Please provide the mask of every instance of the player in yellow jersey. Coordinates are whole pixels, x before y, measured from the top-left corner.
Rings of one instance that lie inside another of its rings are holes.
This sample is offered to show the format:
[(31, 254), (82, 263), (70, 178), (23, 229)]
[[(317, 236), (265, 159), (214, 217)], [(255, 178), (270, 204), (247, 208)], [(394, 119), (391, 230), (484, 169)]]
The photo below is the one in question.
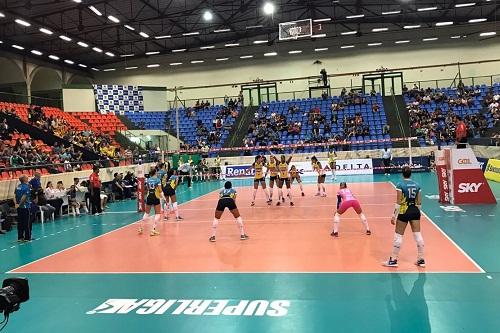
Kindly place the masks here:
[(328, 163), (332, 173), (332, 180), (336, 180), (336, 161), (337, 155), (334, 148), (332, 148), (332, 150), (328, 152)]
[(220, 180), (221, 178), (221, 159), (219, 155), (217, 155), (214, 161), (215, 168), (214, 172), (217, 180)]
[(278, 180), (278, 173), (277, 164), (274, 158), (271, 157), (269, 161), (266, 166), (267, 167), (267, 171), (270, 175), (269, 182), (269, 187), (270, 201), (272, 201), (272, 200), (274, 185)]
[(264, 171), (265, 161), (263, 156), (260, 155), (255, 158), (255, 162), (252, 165), (255, 171), (254, 182), (253, 201), (252, 199), (251, 206), (255, 206), (255, 199), (259, 184), (260, 183), (263, 190), (266, 196), (268, 205), (272, 204), (271, 203), (266, 187), (266, 184)]
[(292, 165), (289, 172), (290, 174), (290, 181), (292, 185), (295, 179), (299, 185), (301, 191), (301, 195), (304, 196), (305, 196), (303, 188), (303, 186), (301, 178), (300, 173), (295, 166), (296, 165)]
[(275, 161), (277, 165), (279, 174), (278, 185), (278, 196), (279, 194), (277, 205), (278, 206), (281, 204), (280, 199), (284, 204), (285, 200), (282, 189), (284, 183), (286, 184), (287, 190), (287, 195), (290, 201), (290, 206), (294, 206), (293, 200), (290, 189), (291, 185), (289, 176), (288, 167), (293, 157), (293, 151), (291, 156), (287, 159), (285, 155), (281, 155), (279, 160), (274, 154), (270, 151), (271, 156)]
[[(324, 169), (323, 169), (321, 164), (315, 156), (314, 155), (311, 159), (312, 165), (313, 170), (317, 172), (318, 174), (317, 181), (317, 185), (318, 191), (316, 195), (317, 196), (326, 197), (326, 191), (324, 183), (325, 183), (326, 175)], [(321, 192), (322, 189), (322, 194)]]

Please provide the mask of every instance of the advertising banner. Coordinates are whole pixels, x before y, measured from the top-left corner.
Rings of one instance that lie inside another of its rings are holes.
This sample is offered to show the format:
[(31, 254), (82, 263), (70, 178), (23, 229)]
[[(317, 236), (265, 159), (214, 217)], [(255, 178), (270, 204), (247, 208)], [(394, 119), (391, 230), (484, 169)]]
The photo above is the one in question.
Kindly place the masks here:
[(487, 163), (485, 171), (485, 175), (486, 179), (491, 180), (496, 182), (500, 182), (500, 160), (496, 159), (489, 159), (488, 163)]

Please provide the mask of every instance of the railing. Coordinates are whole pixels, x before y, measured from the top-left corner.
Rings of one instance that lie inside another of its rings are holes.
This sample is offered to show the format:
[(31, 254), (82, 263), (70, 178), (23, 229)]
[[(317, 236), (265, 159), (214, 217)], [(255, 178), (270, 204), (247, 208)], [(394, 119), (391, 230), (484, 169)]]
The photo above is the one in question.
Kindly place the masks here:
[(420, 88), (425, 89), (429, 87), (432, 88), (456, 88), (460, 80), (462, 81), (465, 86), (473, 86), (486, 84), (485, 85), (491, 86), (496, 83), (500, 83), (500, 74), (495, 74), (493, 75), (485, 76), (467, 77), (448, 79), (425, 80), (411, 81), (405, 83), (410, 90), (414, 83)]
[[(184, 108), (193, 107), (194, 107), (197, 101), (204, 102), (208, 101), (209, 102), (211, 106), (218, 105), (225, 105), (225, 96), (221, 97), (207, 97), (203, 98), (185, 99), (181, 99), (177, 101), (180, 102)], [(176, 101), (171, 100), (173, 101), (168, 101), (169, 109), (174, 109), (174, 102)], [(239, 96), (226, 96), (229, 100), (234, 99), (232, 100), (237, 100)]]
[(38, 96), (21, 94), (17, 93), (4, 92), (0, 92), (0, 101), (5, 102), (23, 104), (28, 104), (44, 106), (53, 107), (57, 107), (62, 109), (63, 105), (63, 101), (62, 98), (51, 98)]

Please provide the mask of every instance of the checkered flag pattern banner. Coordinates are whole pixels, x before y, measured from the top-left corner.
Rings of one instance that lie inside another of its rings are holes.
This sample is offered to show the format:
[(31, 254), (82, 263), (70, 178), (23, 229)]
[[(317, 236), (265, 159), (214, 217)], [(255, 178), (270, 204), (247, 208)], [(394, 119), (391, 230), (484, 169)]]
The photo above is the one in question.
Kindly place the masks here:
[(144, 111), (144, 105), (142, 88), (137, 86), (109, 85), (94, 85), (94, 91), (98, 112), (103, 113), (118, 113), (128, 111)]

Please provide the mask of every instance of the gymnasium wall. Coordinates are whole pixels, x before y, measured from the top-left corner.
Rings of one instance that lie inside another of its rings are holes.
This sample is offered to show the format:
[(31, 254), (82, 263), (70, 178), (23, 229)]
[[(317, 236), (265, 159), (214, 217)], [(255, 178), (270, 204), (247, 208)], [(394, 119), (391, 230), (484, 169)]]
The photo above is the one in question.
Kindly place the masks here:
[(168, 109), (167, 96), (166, 88), (144, 87), (143, 88), (144, 111), (164, 111)]
[[(329, 75), (365, 71), (374, 71), (382, 66), (391, 69), (407, 67), (438, 65), (494, 59), (500, 59), (500, 46), (495, 38), (489, 41), (453, 41), (452, 43), (432, 42), (427, 47), (421, 44), (386, 48), (367, 48), (360, 50), (342, 50), (337, 48), (324, 52), (318, 52), (299, 55), (286, 55), (263, 59), (249, 60), (232, 59), (225, 63), (217, 63), (212, 59), (204, 64), (196, 65), (189, 64), (173, 67), (168, 65), (167, 60), (157, 59), (162, 61), (162, 67), (149, 70), (103, 72), (97, 73), (96, 80), (101, 83), (136, 84), (158, 86), (166, 85), (169, 89), (173, 86), (195, 87), (210, 86), (202, 89), (183, 89), (179, 94), (181, 99), (191, 99), (207, 97), (221, 97), (225, 95), (238, 95), (241, 86), (230, 87), (234, 83), (251, 82), (257, 78), (265, 80), (278, 80), (278, 92), (308, 90), (308, 80), (289, 80), (293, 78), (319, 75), (320, 68), (326, 68)], [(404, 70), (405, 81), (444, 79), (454, 78), (459, 70), (456, 64), (435, 68)], [(498, 63), (481, 63), (461, 66), (462, 77), (499, 74)], [(341, 87), (361, 84), (361, 77), (357, 74), (331, 78), (331, 87)], [(313, 65), (314, 60), (320, 60), (323, 65)], [(172, 100), (174, 96), (170, 92), (167, 99)], [(213, 85), (228, 84), (223, 87), (213, 87)], [(262, 47), (262, 53), (270, 50)]]
[(96, 110), (95, 100), (94, 93), (92, 86), (84, 86), (69, 85), (63, 87), (63, 96), (64, 110), (67, 112), (95, 112)]

